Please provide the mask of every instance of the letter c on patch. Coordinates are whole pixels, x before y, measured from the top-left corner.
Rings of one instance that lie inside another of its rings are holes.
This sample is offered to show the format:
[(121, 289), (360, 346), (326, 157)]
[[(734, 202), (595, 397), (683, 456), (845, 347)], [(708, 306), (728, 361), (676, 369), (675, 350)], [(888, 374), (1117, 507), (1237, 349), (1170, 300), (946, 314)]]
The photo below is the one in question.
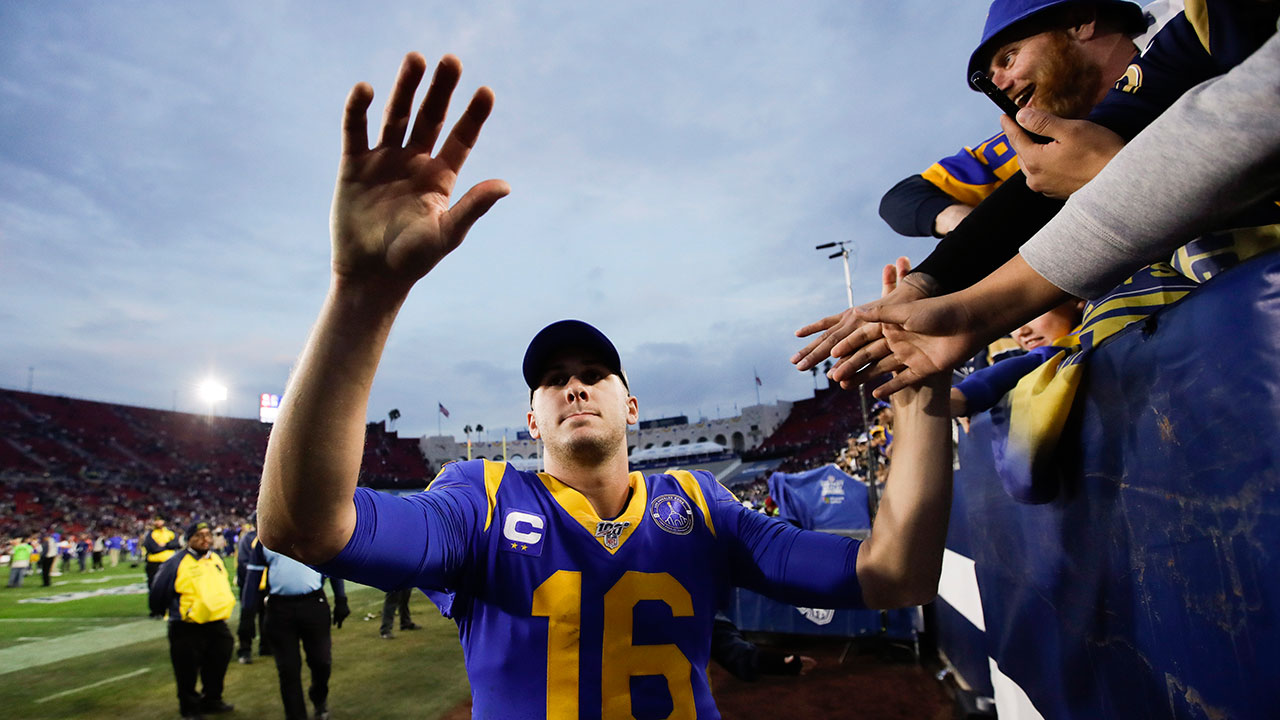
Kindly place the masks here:
[(512, 541), (531, 544), (539, 542), (543, 533), (535, 531), (543, 529), (545, 521), (542, 517), (533, 514), (516, 511), (512, 511), (507, 514), (504, 525), (503, 534), (507, 539)]

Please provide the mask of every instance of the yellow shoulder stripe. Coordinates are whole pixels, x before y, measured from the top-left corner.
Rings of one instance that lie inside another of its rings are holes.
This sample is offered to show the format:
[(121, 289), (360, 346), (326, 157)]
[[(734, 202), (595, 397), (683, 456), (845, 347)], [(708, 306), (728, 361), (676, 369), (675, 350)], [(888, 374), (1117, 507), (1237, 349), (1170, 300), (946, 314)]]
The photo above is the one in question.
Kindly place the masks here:
[(702, 513), (705, 522), (712, 535), (717, 535), (706, 498), (697, 480), (691, 472), (683, 470), (674, 470), (669, 473), (679, 484), (685, 492), (694, 502)]
[(487, 513), (484, 527), (487, 531), (491, 523), (496, 504), (496, 495), (508, 465), (504, 462), (493, 461), (485, 459), (484, 464), (484, 476), (487, 504)]

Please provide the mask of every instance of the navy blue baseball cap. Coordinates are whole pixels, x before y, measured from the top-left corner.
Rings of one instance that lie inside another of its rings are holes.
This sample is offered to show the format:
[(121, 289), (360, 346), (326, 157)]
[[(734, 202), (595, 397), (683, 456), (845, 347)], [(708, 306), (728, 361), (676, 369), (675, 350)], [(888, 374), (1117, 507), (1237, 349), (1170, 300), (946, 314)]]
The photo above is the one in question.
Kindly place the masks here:
[(628, 380), (622, 369), (620, 357), (614, 345), (601, 331), (589, 324), (580, 320), (568, 319), (550, 324), (537, 333), (528, 346), (523, 361), (523, 375), (531, 391), (539, 387), (547, 364), (556, 352), (568, 348), (576, 348), (590, 352), (611, 371), (618, 376), (629, 390)]
[[(1072, 4), (1088, 4), (1097, 7), (1109, 7), (1115, 10), (1124, 25), (1124, 30), (1136, 34), (1145, 30), (1147, 23), (1141, 7), (1136, 3), (1125, 0), (993, 0), (989, 8), (980, 43), (971, 55), (966, 76), (967, 82), (977, 70), (986, 72), (990, 63), (990, 57), (997, 45), (1007, 41), (1002, 35), (1013, 26), (1033, 18), (1048, 10)], [(970, 88), (976, 90), (970, 81)]]

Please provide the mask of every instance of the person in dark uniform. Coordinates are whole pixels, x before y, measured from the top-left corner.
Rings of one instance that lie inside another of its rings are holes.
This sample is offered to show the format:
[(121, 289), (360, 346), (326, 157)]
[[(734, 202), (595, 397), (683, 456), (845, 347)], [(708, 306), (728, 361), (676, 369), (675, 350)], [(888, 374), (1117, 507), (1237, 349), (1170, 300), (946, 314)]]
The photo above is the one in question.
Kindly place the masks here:
[(328, 720), (328, 682), (332, 667), (330, 623), (339, 627), (350, 613), (343, 581), (334, 577), (331, 582), (334, 594), (334, 608), (331, 616), (323, 586), (324, 576), (302, 563), (267, 549), (256, 538), (252, 541), (245, 586), (245, 600), (242, 615), (250, 613), (257, 605), (262, 589), (266, 590), (263, 633), (275, 659), (286, 720), (308, 720), (306, 704), (302, 693), (300, 641), (312, 679), (307, 695), (313, 703), (317, 720)]
[[(252, 647), (255, 636), (263, 637), (259, 643), (259, 654), (268, 657), (271, 653), (263, 629), (264, 616), (262, 602), (266, 596), (266, 592), (258, 592), (252, 604), (246, 598), (246, 579), (253, 547), (256, 542), (257, 532), (252, 525), (246, 524), (236, 545), (237, 575), (237, 584), (242, 605), (241, 615), (237, 629), (237, 635), (239, 642), (238, 663), (250, 665), (253, 661)], [(256, 514), (250, 521), (256, 521)]]
[(762, 648), (747, 640), (737, 626), (725, 614), (717, 612), (714, 621), (712, 635), (711, 658), (736, 678), (750, 682), (757, 680), (761, 675), (796, 676), (806, 674), (816, 666), (817, 662), (814, 658), (771, 648)]
[(395, 636), (392, 633), (393, 623), (398, 610), (400, 621), (400, 630), (405, 631), (417, 630), (421, 627), (412, 621), (409, 606), (413, 588), (398, 589), (385, 594), (381, 618), (380, 635), (381, 639), (391, 639)]
[[(182, 718), (202, 718), (204, 714), (230, 712), (234, 707), (224, 702), (222, 696), (225, 676), (234, 643), (226, 623), (236, 603), (228, 574), (220, 556), (210, 551), (213, 537), (208, 522), (196, 522), (186, 532), (187, 547), (178, 551), (160, 566), (154, 577), (149, 594), (149, 603), (153, 616), (168, 613), (170, 656), (174, 671)], [(201, 680), (202, 691), (196, 692), (197, 676)]]

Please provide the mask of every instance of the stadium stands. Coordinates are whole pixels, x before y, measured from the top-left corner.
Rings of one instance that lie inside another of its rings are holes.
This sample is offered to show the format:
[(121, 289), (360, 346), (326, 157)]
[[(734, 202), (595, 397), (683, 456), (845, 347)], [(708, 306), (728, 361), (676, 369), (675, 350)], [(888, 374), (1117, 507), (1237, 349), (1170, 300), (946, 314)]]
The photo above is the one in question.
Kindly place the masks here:
[[(135, 533), (138, 524), (157, 514), (177, 524), (196, 516), (230, 524), (247, 517), (255, 504), (269, 427), (255, 420), (205, 416), (0, 389), (0, 533), (12, 535), (56, 527), (63, 532), (78, 533), (96, 529)], [(361, 484), (379, 487), (421, 487), (434, 473), (418, 450), (417, 439), (402, 439), (378, 422), (368, 426)]]
[(777, 469), (784, 472), (794, 472), (820, 466), (832, 461), (846, 445), (847, 438), (862, 431), (863, 424), (861, 404), (857, 393), (843, 391), (837, 388), (826, 388), (815, 392), (815, 397), (795, 402), (790, 414), (778, 429), (755, 450), (743, 454), (743, 461), (749, 461), (786, 458)]

